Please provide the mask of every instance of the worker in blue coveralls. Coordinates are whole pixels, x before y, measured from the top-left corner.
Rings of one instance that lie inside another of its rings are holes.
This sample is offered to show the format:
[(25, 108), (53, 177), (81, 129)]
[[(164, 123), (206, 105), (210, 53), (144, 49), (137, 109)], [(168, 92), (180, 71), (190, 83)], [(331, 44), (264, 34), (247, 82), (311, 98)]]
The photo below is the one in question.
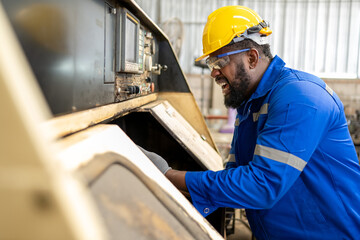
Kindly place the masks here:
[(277, 56), (273, 57), (266, 37), (272, 33), (267, 23), (254, 10), (241, 6), (225, 6), (209, 15), (203, 34), (203, 54), (198, 60), (205, 58), (214, 79), (222, 88), (225, 105), (238, 109), (230, 154), (224, 170), (215, 172), (211, 171), (195, 172), (178, 171), (170, 168), (165, 160), (156, 154), (144, 150), (145, 153), (176, 187), (190, 194), (193, 204), (202, 215), (206, 216), (219, 207), (245, 208), (251, 228), (257, 239), (360, 239), (360, 168), (357, 156), (348, 128), (342, 104), (335, 92), (320, 79), (310, 74), (285, 67), (285, 62)]

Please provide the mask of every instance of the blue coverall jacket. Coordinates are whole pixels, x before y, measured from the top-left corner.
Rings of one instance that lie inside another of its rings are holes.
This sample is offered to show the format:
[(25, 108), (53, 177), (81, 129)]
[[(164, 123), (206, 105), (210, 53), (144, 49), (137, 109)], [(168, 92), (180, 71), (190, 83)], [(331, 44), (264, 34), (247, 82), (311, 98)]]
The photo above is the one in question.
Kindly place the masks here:
[(245, 208), (251, 228), (257, 239), (337, 239), (360, 239), (360, 168), (356, 152), (348, 128), (342, 104), (337, 95), (320, 79), (312, 75), (285, 67), (285, 63), (276, 55), (264, 74), (256, 90), (246, 102), (238, 109), (228, 167), (223, 171), (187, 172), (185, 178), (194, 206), (205, 216), (219, 207)]

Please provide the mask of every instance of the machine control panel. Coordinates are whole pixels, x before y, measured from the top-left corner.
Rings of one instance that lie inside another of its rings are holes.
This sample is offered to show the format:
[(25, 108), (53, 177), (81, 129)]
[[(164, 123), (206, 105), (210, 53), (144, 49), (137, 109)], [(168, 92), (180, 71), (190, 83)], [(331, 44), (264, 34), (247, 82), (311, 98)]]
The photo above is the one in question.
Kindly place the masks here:
[[(55, 5), (49, 0), (19, 0), (15, 1), (7, 0), (2, 2), (21, 45), (43, 94), (53, 114), (58, 115), (85, 110), (112, 103), (123, 101), (155, 92), (174, 90), (187, 92), (188, 90), (181, 71), (166, 37), (154, 23), (135, 5), (134, 1), (102, 0), (82, 1), (84, 0), (58, 1)], [(179, 82), (176, 87), (169, 82)], [(164, 73), (166, 68), (165, 64), (169, 66), (169, 70)], [(160, 79), (166, 79), (166, 82), (159, 83)], [(74, 9), (69, 7), (70, 5), (77, 9), (75, 14)], [(181, 90), (178, 85), (186, 87)]]
[(158, 89), (156, 89), (158, 77), (157, 76), (167, 69), (167, 65), (161, 65), (157, 63), (158, 59), (158, 44), (156, 39), (152, 32), (147, 29), (132, 13), (125, 8), (120, 7), (118, 12), (117, 42), (115, 90), (116, 101), (121, 101), (136, 97), (152, 93)]

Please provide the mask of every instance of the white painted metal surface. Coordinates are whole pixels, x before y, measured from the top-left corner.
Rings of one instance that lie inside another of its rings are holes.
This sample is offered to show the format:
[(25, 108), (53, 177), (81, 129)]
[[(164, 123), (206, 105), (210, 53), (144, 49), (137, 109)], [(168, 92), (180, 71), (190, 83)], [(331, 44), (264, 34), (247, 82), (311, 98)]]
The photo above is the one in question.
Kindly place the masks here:
[(156, 182), (163, 190), (166, 193), (174, 199), (182, 209), (189, 217), (189, 221), (193, 221), (196, 224), (200, 224), (201, 228), (213, 239), (223, 239), (218, 233), (200, 214), (180, 192), (167, 179), (145, 155), (141, 151), (123, 131), (116, 125), (97, 125), (68, 137), (63, 140), (58, 142), (59, 152), (57, 157), (61, 165), (70, 172), (74, 172), (82, 166), (85, 165), (94, 159), (95, 155), (110, 152), (118, 154), (126, 158), (133, 164), (139, 168), (138, 170)]

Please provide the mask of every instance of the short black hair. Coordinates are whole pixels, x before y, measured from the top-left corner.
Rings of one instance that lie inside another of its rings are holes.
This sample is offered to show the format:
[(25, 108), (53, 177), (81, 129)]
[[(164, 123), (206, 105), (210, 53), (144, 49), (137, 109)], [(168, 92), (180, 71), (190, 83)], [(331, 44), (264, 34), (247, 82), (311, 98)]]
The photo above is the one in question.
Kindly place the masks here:
[(225, 47), (225, 48), (234, 49), (240, 49), (253, 48), (257, 49), (260, 53), (263, 53), (266, 57), (270, 59), (270, 62), (273, 58), (273, 56), (270, 49), (270, 45), (268, 44), (260, 45), (258, 44), (254, 41), (250, 39), (244, 39), (242, 41), (230, 44), (226, 46)]

